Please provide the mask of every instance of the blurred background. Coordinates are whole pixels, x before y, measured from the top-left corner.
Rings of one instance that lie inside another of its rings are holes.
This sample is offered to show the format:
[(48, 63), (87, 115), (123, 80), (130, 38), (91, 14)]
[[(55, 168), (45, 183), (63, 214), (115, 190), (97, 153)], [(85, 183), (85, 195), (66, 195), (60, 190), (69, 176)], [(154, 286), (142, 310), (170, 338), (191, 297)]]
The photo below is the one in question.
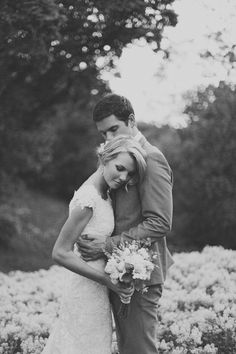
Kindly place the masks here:
[(0, 14), (0, 233), (0, 271), (6, 272), (17, 269), (31, 271), (52, 266), (51, 251), (58, 233), (68, 215), (68, 203), (74, 192), (94, 170), (96, 166), (95, 148), (101, 141), (92, 122), (92, 110), (94, 105), (105, 93), (113, 92), (127, 96), (134, 105), (138, 126), (151, 143), (159, 147), (168, 159), (174, 174), (174, 214), (173, 229), (167, 240), (172, 252), (200, 250), (206, 245), (221, 245), (226, 248), (236, 249), (236, 42), (236, 0), (107, 0), (24, 0), (17, 2), (2, 0)]

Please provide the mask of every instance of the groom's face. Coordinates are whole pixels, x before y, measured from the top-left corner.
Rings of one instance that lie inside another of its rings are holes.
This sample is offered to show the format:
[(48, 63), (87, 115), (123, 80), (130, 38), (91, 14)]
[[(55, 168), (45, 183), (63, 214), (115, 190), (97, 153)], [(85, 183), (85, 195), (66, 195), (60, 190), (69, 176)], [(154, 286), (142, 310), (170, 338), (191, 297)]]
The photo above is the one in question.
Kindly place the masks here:
[(123, 121), (118, 119), (115, 115), (111, 115), (98, 122), (96, 122), (96, 126), (98, 130), (106, 142), (107, 141), (111, 140), (115, 137), (121, 135), (132, 135), (132, 129), (129, 120), (127, 125), (127, 123)]

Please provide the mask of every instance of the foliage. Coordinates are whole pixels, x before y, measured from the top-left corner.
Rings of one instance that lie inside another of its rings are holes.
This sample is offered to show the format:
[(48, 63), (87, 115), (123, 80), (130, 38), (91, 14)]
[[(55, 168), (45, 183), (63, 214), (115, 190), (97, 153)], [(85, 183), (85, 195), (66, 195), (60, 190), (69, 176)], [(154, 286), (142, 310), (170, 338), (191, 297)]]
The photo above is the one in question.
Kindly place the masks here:
[(148, 139), (163, 151), (172, 168), (174, 176), (174, 187), (173, 191), (174, 201), (174, 215), (173, 230), (169, 238), (169, 243), (175, 250), (200, 249), (207, 244), (214, 245), (222, 245), (226, 247), (236, 249), (236, 242), (235, 238), (236, 224), (235, 218), (236, 210), (236, 191), (235, 187), (236, 175), (236, 168), (234, 162), (236, 158), (236, 89), (222, 82), (216, 87), (211, 86), (188, 97), (189, 105), (185, 108), (189, 118), (189, 123), (186, 128), (176, 129), (166, 126), (158, 127), (141, 124), (140, 128)]
[[(173, 0), (150, 1), (142, 1), (138, 0), (130, 2), (119, 1), (65, 0), (38, 1), (34, 0), (23, 0), (19, 3), (11, 0), (3, 0), (1, 5), (0, 38), (0, 70), (2, 74), (0, 86), (0, 139), (1, 167), (9, 175), (16, 175), (32, 181), (33, 177), (39, 176), (52, 160), (52, 147), (57, 137), (58, 117), (57, 118), (58, 106), (63, 107), (64, 118), (70, 120), (70, 116), (78, 113), (77, 119), (80, 120), (83, 112), (90, 107), (94, 94), (103, 93), (106, 87), (99, 79), (99, 70), (102, 68), (97, 66), (97, 60), (103, 58), (105, 66), (112, 67), (114, 57), (119, 56), (123, 47), (133, 40), (140, 38), (145, 38), (147, 42), (155, 42), (159, 46), (163, 29), (166, 25), (176, 25), (176, 16), (170, 7)], [(79, 139), (75, 135), (71, 138), (75, 141)], [(83, 159), (77, 160), (78, 164), (83, 163)], [(69, 131), (75, 123), (71, 123)], [(70, 105), (75, 111), (71, 112)], [(53, 118), (53, 124), (49, 124)]]
[[(235, 251), (225, 250), (220, 247), (207, 247), (201, 252), (183, 253), (174, 255), (175, 264), (171, 267), (159, 304), (158, 315), (158, 324), (157, 343), (159, 354), (223, 354), (234, 353), (236, 349), (236, 336), (235, 327), (236, 323), (235, 280), (236, 262)], [(31, 273), (26, 273), (18, 271), (7, 274), (0, 273), (1, 296), (0, 301), (0, 314), (1, 321), (0, 350), (6, 354), (16, 351), (20, 353), (34, 354), (41, 353), (53, 325), (58, 315), (60, 301), (67, 278), (67, 270), (57, 266), (53, 266), (48, 271), (42, 270)], [(114, 334), (114, 352), (116, 346)]]
[(19, 210), (12, 208), (7, 204), (1, 204), (0, 207), (0, 246), (6, 248), (4, 249), (8, 249), (14, 237), (19, 237), (20, 232), (22, 231), (21, 224), (21, 220), (19, 216), (20, 213), (21, 215), (20, 208)]
[(47, 189), (50, 194), (58, 195), (68, 200), (71, 199), (73, 193), (95, 169), (97, 160), (95, 152), (95, 149), (99, 142), (98, 135), (94, 125), (86, 110), (78, 109), (76, 111), (75, 105), (62, 105), (57, 108), (57, 132), (52, 149), (52, 154), (51, 159), (48, 164), (44, 166), (41, 174), (38, 178), (37, 185), (42, 186), (44, 190)]
[[(43, 1), (39, 2), (27, 0), (19, 2), (5, 1), (1, 3), (0, 40), (1, 44), (0, 57), (0, 70), (2, 75), (0, 86), (0, 122), (1, 126), (0, 133), (0, 139), (1, 143), (0, 147), (1, 167), (8, 175), (20, 175), (22, 171), (29, 170), (37, 170), (43, 162), (44, 155), (48, 153), (48, 147), (45, 146), (44, 135), (46, 128), (41, 131), (40, 122), (39, 111), (46, 107), (43, 103), (48, 96), (45, 88), (49, 86), (50, 82), (44, 82), (42, 86), (38, 85), (51, 65), (52, 57), (49, 51), (50, 42), (59, 35), (58, 28), (64, 22), (63, 17), (59, 12), (59, 9), (53, 1)], [(41, 143), (44, 148), (40, 148)]]
[(176, 139), (176, 147), (169, 147), (175, 151), (169, 154), (175, 178), (174, 196), (175, 202), (175, 234), (180, 236), (189, 244), (202, 247), (206, 244), (214, 245), (219, 244), (231, 248), (236, 248), (235, 237), (236, 223), (235, 218), (236, 206), (235, 202), (236, 198), (235, 182), (236, 178), (236, 167), (233, 162), (236, 158), (236, 119), (236, 90), (222, 83), (217, 88), (210, 86), (204, 91), (198, 93), (186, 110), (190, 118), (190, 122), (188, 127), (179, 131), (179, 143)]
[(53, 246), (68, 212), (68, 207), (62, 202), (48, 196), (42, 195), (40, 193), (27, 189), (22, 186), (19, 188), (15, 187), (11, 196), (6, 201), (1, 201), (0, 210), (0, 270), (6, 272), (17, 269), (27, 271), (32, 271), (41, 268), (49, 268), (52, 264), (51, 254)]

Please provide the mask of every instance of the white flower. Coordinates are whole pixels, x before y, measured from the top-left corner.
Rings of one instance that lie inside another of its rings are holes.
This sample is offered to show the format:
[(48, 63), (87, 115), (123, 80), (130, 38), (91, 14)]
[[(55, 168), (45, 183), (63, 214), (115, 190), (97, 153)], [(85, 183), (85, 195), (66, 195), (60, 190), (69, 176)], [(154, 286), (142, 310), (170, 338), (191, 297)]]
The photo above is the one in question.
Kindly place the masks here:
[(213, 343), (209, 344), (208, 344), (203, 347), (205, 348), (203, 348), (205, 353), (208, 354), (216, 354), (218, 353), (218, 349), (215, 347)]

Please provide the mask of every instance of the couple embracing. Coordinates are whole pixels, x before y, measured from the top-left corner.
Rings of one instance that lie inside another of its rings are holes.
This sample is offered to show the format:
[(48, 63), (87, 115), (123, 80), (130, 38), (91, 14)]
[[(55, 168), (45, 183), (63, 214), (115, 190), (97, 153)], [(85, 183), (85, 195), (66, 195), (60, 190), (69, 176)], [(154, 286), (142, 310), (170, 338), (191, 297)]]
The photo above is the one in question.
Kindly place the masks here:
[[(136, 127), (134, 111), (129, 100), (122, 96), (110, 94), (97, 103), (94, 109), (93, 118), (97, 128), (106, 142), (97, 149), (98, 168), (82, 185), (75, 193), (69, 205), (69, 215), (58, 237), (53, 250), (53, 258), (56, 262), (69, 270), (66, 282), (58, 321), (55, 325), (42, 354), (111, 354), (112, 328), (111, 307), (115, 319), (118, 344), (120, 354), (157, 354), (156, 342), (157, 326), (157, 309), (167, 271), (173, 261), (166, 244), (166, 235), (170, 231), (172, 219), (172, 172), (163, 154), (148, 142)], [(148, 291), (144, 293), (136, 292), (132, 287), (126, 288), (112, 282), (104, 270), (106, 262), (105, 250), (112, 253), (112, 249), (123, 241), (142, 240), (151, 239), (151, 249), (156, 252), (156, 266), (147, 285)], [(125, 300), (132, 295), (127, 318), (118, 315), (122, 299)]]

